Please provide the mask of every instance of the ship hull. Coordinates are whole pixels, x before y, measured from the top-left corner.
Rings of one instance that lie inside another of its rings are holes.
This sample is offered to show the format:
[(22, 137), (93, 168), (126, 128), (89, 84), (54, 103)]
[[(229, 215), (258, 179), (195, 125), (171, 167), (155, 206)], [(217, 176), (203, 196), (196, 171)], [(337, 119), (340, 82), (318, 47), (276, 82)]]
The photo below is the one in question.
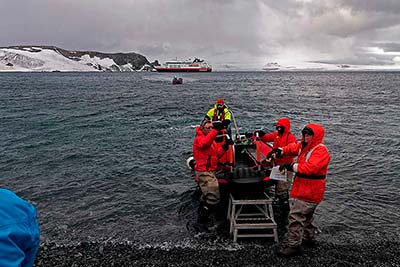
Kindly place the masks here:
[(161, 68), (156, 67), (157, 72), (210, 72), (213, 70), (210, 68), (165, 68), (159, 67)]

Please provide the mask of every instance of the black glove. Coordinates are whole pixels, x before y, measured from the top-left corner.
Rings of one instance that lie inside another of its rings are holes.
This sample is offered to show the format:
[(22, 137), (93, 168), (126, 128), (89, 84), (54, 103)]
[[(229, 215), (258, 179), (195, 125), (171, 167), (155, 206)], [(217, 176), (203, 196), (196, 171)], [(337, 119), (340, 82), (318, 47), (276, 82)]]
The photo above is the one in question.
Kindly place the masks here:
[(227, 128), (231, 122), (232, 121), (226, 119), (222, 121), (222, 123), (225, 129), (226, 128)]
[(282, 157), (282, 149), (278, 148), (277, 148), (275, 149), (274, 149), (268, 153), (267, 158), (267, 159), (278, 158)]
[(271, 163), (271, 159), (270, 158), (266, 158), (262, 160), (261, 161), (261, 165), (267, 165)]
[(257, 136), (257, 133), (259, 137), (261, 137), (265, 135), (266, 133), (262, 130), (257, 130), (254, 132), (254, 136)]
[(223, 129), (224, 129), (224, 125), (219, 121), (214, 121), (213, 123), (212, 121), (213, 127), (213, 128), (219, 131)]
[(231, 140), (233, 139), (227, 138), (224, 144), (223, 146), (222, 144), (222, 147), (226, 152), (229, 148), (229, 146), (234, 144), (235, 143)]
[(286, 164), (282, 164), (279, 168), (280, 173), (281, 172), (285, 169), (288, 171), (294, 172), (293, 171), (293, 163), (284, 163)]
[(245, 135), (246, 138), (251, 138), (253, 135), (253, 133), (251, 132), (246, 132)]

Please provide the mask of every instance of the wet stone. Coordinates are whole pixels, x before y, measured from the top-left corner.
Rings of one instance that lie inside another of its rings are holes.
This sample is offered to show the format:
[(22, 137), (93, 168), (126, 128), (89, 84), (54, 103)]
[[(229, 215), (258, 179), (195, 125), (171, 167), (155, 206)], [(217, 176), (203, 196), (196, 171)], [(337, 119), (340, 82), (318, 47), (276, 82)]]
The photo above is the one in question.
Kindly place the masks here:
[(109, 266), (209, 266), (265, 266), (266, 262), (270, 266), (283, 266), (287, 267), (296, 266), (390, 266), (400, 266), (400, 258), (396, 255), (400, 255), (400, 241), (396, 240), (391, 241), (385, 240), (375, 242), (359, 244), (355, 243), (337, 244), (326, 242), (318, 242), (317, 248), (304, 248), (302, 255), (289, 258), (277, 258), (274, 252), (274, 244), (266, 243), (243, 242), (235, 249), (225, 249), (220, 247), (211, 249), (209, 245), (199, 248), (171, 248), (165, 249), (158, 247), (154, 248), (150, 247), (142, 248), (128, 244), (102, 243), (84, 243), (73, 246), (60, 246), (50, 243), (41, 246), (36, 259), (36, 266), (44, 267), (63, 266), (84, 266), (88, 267)]

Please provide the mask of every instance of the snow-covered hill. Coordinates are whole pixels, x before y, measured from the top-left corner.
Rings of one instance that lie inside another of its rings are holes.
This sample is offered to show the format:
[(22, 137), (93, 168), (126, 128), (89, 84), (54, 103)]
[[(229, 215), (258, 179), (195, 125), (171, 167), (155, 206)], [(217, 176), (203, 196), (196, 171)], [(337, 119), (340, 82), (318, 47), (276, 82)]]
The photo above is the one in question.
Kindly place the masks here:
[(91, 51), (70, 51), (52, 46), (13, 46), (0, 48), (0, 71), (27, 71), (40, 72), (63, 71), (113, 71), (117, 72), (126, 71), (133, 71), (152, 70), (151, 63), (142, 55), (134, 53), (103, 53)]

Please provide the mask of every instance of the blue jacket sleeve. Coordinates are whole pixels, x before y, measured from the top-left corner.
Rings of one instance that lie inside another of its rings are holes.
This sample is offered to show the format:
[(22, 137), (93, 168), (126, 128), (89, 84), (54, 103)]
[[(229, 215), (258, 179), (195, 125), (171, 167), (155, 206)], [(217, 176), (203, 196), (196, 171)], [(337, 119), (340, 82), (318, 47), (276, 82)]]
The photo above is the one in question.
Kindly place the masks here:
[(36, 255), (40, 240), (39, 236), (39, 232), (36, 218), (33, 218), (33, 220), (29, 222), (23, 222), (6, 226), (0, 227), (0, 266), (5, 267), (32, 267), (34, 263)]
[(36, 209), (33, 205), (17, 196), (12, 192), (4, 189), (0, 189), (0, 267), (33, 267), (40, 240), (40, 236), (39, 227), (37, 219)]

